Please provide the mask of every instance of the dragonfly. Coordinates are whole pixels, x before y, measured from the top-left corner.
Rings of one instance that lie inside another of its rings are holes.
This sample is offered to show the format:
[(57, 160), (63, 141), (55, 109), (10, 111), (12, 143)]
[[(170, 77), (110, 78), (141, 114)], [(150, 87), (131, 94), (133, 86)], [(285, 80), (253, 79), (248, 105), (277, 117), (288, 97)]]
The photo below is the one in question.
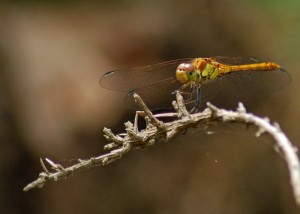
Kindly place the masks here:
[(104, 74), (100, 80), (100, 85), (104, 88), (117, 91), (128, 92), (125, 101), (129, 107), (136, 109), (137, 108), (132, 95), (136, 93), (140, 95), (150, 109), (165, 109), (171, 107), (172, 100), (175, 100), (174, 94), (179, 91), (184, 97), (185, 104), (190, 111), (197, 111), (203, 108), (207, 100), (214, 104), (221, 100), (225, 103), (235, 102), (235, 106), (238, 101), (244, 102), (251, 100), (255, 102), (259, 100), (264, 100), (270, 94), (281, 90), (290, 83), (291, 79), (290, 75), (275, 62), (261, 62), (254, 58), (250, 57), (210, 57), (200, 58), (192, 58), (172, 60), (148, 66), (110, 71)]

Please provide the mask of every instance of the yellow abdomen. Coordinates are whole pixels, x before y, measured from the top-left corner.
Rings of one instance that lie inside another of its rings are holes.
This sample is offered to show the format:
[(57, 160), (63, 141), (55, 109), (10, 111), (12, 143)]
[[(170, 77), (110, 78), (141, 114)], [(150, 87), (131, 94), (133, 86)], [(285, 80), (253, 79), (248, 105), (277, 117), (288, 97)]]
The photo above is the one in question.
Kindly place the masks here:
[(262, 63), (249, 64), (243, 65), (226, 65), (220, 64), (220, 69), (222, 74), (224, 74), (236, 71), (243, 71), (247, 70), (251, 71), (256, 70), (276, 70), (280, 68), (281, 67), (277, 64), (272, 62), (266, 62)]

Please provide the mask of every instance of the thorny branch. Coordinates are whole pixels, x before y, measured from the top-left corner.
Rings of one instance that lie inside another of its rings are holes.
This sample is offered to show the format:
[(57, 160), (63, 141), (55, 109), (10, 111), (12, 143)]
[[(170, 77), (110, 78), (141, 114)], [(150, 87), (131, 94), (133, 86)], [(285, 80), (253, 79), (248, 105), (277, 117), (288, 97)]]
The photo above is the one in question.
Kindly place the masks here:
[[(125, 122), (126, 133), (116, 135), (108, 128), (103, 129), (105, 138), (111, 143), (104, 146), (104, 149), (111, 151), (106, 154), (91, 158), (87, 160), (78, 160), (78, 164), (65, 168), (59, 164), (55, 163), (46, 157), (45, 160), (51, 167), (52, 171), (48, 170), (43, 160), (41, 159), (41, 164), (44, 171), (40, 173), (38, 178), (27, 186), (22, 190), (27, 191), (36, 187), (41, 188), (49, 181), (57, 181), (63, 178), (65, 179), (79, 170), (86, 169), (101, 165), (105, 165), (119, 159), (124, 155), (132, 150), (144, 148), (153, 145), (158, 142), (164, 142), (168, 141), (181, 132), (191, 127), (197, 127), (209, 122), (236, 122), (248, 124), (256, 126), (258, 130), (256, 134), (257, 137), (264, 133), (269, 134), (274, 140), (275, 145), (282, 153), (290, 174), (290, 181), (295, 199), (298, 205), (300, 205), (300, 166), (297, 154), (297, 150), (281, 130), (277, 123), (271, 124), (268, 118), (261, 118), (247, 112), (243, 105), (240, 102), (237, 111), (231, 111), (220, 109), (207, 102), (207, 108), (202, 112), (191, 114), (187, 111), (179, 92), (176, 96), (177, 101), (172, 103), (177, 113), (166, 113), (153, 115), (141, 98), (136, 93), (134, 96), (137, 105), (141, 108), (145, 118), (146, 126), (144, 130), (138, 131), (138, 127), (130, 122)], [(177, 117), (173, 122), (163, 122), (157, 119), (161, 117)]]

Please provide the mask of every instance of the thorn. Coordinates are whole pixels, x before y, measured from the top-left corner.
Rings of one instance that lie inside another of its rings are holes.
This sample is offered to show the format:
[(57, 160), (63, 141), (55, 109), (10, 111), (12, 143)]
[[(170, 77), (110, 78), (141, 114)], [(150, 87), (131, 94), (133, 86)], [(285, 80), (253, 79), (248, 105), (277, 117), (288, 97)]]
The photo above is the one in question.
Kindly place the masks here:
[(106, 165), (109, 160), (108, 157), (106, 157), (102, 160), (102, 164), (103, 166)]
[(59, 164), (54, 163), (54, 162), (47, 158), (44, 159), (51, 165), (54, 170), (59, 171), (65, 171), (64, 167)]
[(40, 162), (43, 169), (46, 174), (49, 175), (50, 174), (45, 165), (42, 158), (40, 158)]
[(240, 113), (246, 113), (246, 109), (242, 103), (240, 101), (238, 104), (237, 111)]
[(254, 134), (256, 135), (254, 136), (259, 137), (267, 131), (264, 129), (265, 128), (259, 127), (258, 131)]
[(274, 122), (273, 125), (278, 131), (281, 131), (280, 125), (276, 122)]
[(209, 102), (206, 103), (206, 104), (208, 108), (212, 110), (213, 112), (217, 112), (218, 110), (218, 108)]
[(50, 165), (54, 168), (56, 168), (56, 164), (54, 162), (47, 158), (44, 159), (48, 162), (49, 166)]

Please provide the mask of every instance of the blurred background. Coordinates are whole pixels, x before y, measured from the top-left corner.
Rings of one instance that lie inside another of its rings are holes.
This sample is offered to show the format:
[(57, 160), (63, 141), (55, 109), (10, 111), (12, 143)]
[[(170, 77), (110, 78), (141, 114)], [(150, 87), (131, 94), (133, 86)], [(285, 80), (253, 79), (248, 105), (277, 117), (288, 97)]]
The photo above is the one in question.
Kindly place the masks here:
[(150, 148), (133, 152), (112, 164), (82, 172), (62, 181), (47, 184), (44, 188), (23, 193), (22, 188), (36, 178), (41, 169), (38, 158), (47, 157), (66, 166), (74, 164), (78, 158), (84, 159), (103, 154), (103, 146), (107, 143), (102, 136), (102, 129), (106, 126), (118, 133), (124, 129), (123, 123), (133, 118), (134, 112), (123, 105), (124, 93), (107, 90), (99, 86), (99, 77), (109, 70), (156, 63), (180, 58), (216, 56), (253, 56), (259, 59), (277, 62), (292, 75), (292, 84), (256, 107), (246, 106), (248, 110), (260, 115), (268, 116), (273, 121), (277, 121), (293, 143), (299, 147), (300, 101), (299, 69), (300, 65), (300, 2), (296, 0), (281, 1), (277, 0), (203, 0), (197, 1), (189, 0), (180, 2), (152, 0), (96, 1), (5, 0), (0, 3), (0, 194), (1, 213), (298, 213), (289, 183), (289, 177), (284, 161), (274, 150), (272, 140), (265, 136), (254, 138), (255, 130), (236, 125), (215, 127), (216, 134), (208, 136), (202, 128), (190, 130), (167, 143), (159, 143)]

